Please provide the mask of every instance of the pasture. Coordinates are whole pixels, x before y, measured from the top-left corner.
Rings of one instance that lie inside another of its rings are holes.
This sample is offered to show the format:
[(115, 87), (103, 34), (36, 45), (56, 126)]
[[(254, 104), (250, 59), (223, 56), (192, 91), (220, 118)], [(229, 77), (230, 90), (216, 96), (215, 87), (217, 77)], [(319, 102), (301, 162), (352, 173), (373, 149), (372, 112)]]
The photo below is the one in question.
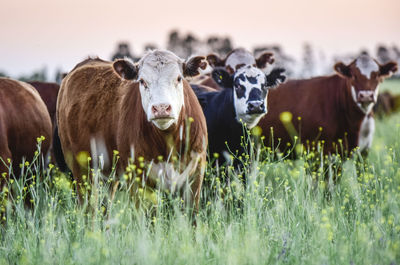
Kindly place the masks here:
[[(30, 171), (43, 167), (40, 159), (23, 165), (24, 175), (22, 179), (9, 182), (7, 188), (1, 192), (3, 220), (0, 230), (0, 264), (399, 264), (400, 257), (400, 113), (377, 122), (373, 146), (366, 161), (357, 153), (350, 159), (342, 161), (337, 157), (324, 157), (316, 152), (303, 154), (296, 160), (286, 160), (264, 148), (243, 158), (245, 165), (243, 172), (236, 173), (232, 168), (219, 171), (208, 166), (199, 209), (194, 227), (190, 212), (181, 209), (181, 199), (154, 191), (138, 189), (134, 197), (144, 202), (137, 208), (128, 189), (129, 172), (121, 179), (122, 184), (112, 202), (109, 197), (109, 183), (98, 177), (97, 171), (93, 170), (95, 179), (91, 197), (86, 199), (83, 207), (79, 205), (73, 188), (75, 184), (66, 176), (59, 173), (53, 165), (43, 170), (41, 175), (31, 176)], [(381, 84), (381, 89), (400, 93), (400, 80), (389, 80)], [(324, 176), (340, 167), (337, 183), (324, 180)], [(32, 209), (26, 210), (22, 198), (30, 189)], [(247, 185), (241, 185), (241, 178), (247, 175)], [(9, 197), (12, 203), (7, 201), (7, 190), (11, 193)], [(137, 173), (138, 169), (132, 168), (130, 173)]]

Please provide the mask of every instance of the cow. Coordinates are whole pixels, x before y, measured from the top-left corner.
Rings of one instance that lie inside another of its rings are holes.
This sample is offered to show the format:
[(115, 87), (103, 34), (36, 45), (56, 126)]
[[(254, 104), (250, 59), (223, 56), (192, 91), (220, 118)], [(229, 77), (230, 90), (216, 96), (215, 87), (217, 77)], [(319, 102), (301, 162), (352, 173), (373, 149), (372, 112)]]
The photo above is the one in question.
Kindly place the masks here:
[(63, 157), (63, 153), (60, 153), (61, 147), (57, 146), (56, 148), (52, 147), (55, 145), (60, 145), (57, 135), (58, 135), (56, 123), (56, 108), (57, 98), (60, 86), (56, 83), (36, 81), (27, 82), (34, 87), (39, 93), (42, 99), (46, 105), (48, 111), (50, 115), (53, 127), (53, 141), (49, 149), (49, 152), (51, 156), (51, 162), (57, 164), (58, 168), (63, 172), (67, 172), (68, 170)]
[[(222, 67), (216, 68), (212, 71), (212, 77), (223, 89), (219, 91), (207, 92), (200, 92), (196, 85), (192, 85), (201, 104), (206, 118), (208, 131), (209, 153), (214, 155), (216, 152), (220, 165), (226, 162), (226, 157), (230, 152), (240, 155), (245, 151), (243, 147), (244, 141), (248, 136), (243, 126), (244, 123), (248, 129), (252, 129), (267, 112), (267, 97), (269, 89), (274, 87), (285, 81), (285, 76), (283, 75), (284, 69), (273, 69), (269, 75), (264, 74), (260, 69), (251, 65), (247, 65), (241, 67), (232, 74)], [(238, 167), (239, 161), (235, 160), (234, 163)]]
[(37, 81), (30, 81), (32, 82), (27, 82), (31, 85), (38, 91), (47, 108), (51, 118), (52, 123), (55, 124), (56, 105), (58, 93), (60, 86), (56, 83), (45, 82)]
[(361, 151), (367, 151), (371, 145), (374, 128), (374, 119), (371, 113), (373, 106), (377, 99), (378, 91), (378, 84), (397, 71), (397, 64), (392, 62), (382, 65), (364, 53), (347, 65), (341, 62), (334, 65), (335, 75), (318, 77), (305, 80), (292, 80), (280, 85), (278, 89), (271, 91), (268, 97), (268, 114), (260, 120), (259, 125), (263, 131), (267, 145), (278, 145), (282, 152), (289, 144), (291, 149), (296, 137), (304, 145), (320, 142), (323, 148), (323, 153), (328, 154), (339, 152), (348, 153), (358, 146)]
[[(197, 210), (206, 162), (207, 132), (205, 119), (198, 101), (185, 77), (195, 76), (206, 67), (205, 57), (199, 56), (184, 61), (171, 52), (163, 50), (154, 50), (145, 54), (138, 63), (134, 64), (127, 59), (119, 59), (113, 62), (109, 62), (98, 59), (88, 59), (78, 64), (62, 81), (57, 104), (57, 121), (59, 137), (67, 165), (72, 171), (75, 180), (82, 185), (87, 170), (86, 163), (80, 163), (79, 159), (83, 151), (92, 157), (92, 161), (96, 161), (96, 154), (103, 157), (103, 172), (109, 174), (112, 169), (112, 155), (115, 150), (119, 152), (119, 160), (117, 165), (118, 175), (122, 174), (131, 162), (139, 168), (147, 161), (147, 173), (138, 174), (147, 187), (183, 192), (186, 203), (193, 204)], [(78, 192), (81, 201), (83, 189), (78, 185)], [(174, 157), (178, 162), (178, 167), (174, 163)]]
[(38, 143), (38, 139), (41, 139), (41, 150), (42, 154), (46, 154), (49, 148), (52, 137), (52, 126), (50, 117), (45, 104), (34, 87), (24, 82), (6, 78), (0, 78), (0, 172), (0, 188), (2, 189), (10, 175), (8, 161), (12, 162), (12, 171), (16, 178), (20, 177), (20, 165), (24, 160), (29, 162), (34, 158)]
[(213, 88), (205, 85), (197, 84), (190, 83), (192, 89), (196, 95), (198, 95), (202, 93), (213, 92), (218, 92), (219, 90)]
[[(265, 69), (268, 65), (274, 63), (273, 54), (269, 52), (262, 53), (257, 59), (250, 53), (246, 50), (242, 48), (237, 48), (228, 53), (224, 59), (221, 59), (218, 55), (214, 54), (210, 54), (207, 56), (207, 60), (211, 68), (224, 67), (228, 73), (232, 74), (236, 73), (234, 72), (243, 66), (250, 65), (256, 67), (260, 69)], [(221, 90), (221, 86), (219, 86), (217, 81), (216, 81), (210, 76), (201, 76), (201, 79), (194, 81), (193, 83), (213, 88), (217, 90)]]
[(385, 92), (379, 93), (376, 104), (374, 106), (373, 110), (375, 115), (379, 118), (383, 118), (384, 116), (388, 116), (399, 111), (400, 107), (400, 95), (398, 94), (393, 95), (390, 91), (386, 91)]

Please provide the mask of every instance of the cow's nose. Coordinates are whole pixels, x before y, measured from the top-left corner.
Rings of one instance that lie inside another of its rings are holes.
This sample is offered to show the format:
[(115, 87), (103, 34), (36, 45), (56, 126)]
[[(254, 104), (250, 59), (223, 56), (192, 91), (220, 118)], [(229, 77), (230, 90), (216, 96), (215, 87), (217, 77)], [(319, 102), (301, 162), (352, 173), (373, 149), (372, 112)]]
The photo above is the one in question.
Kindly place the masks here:
[(264, 106), (264, 102), (262, 101), (252, 101), (248, 102), (248, 113), (250, 114), (259, 113), (263, 113), (265, 108)]
[(154, 116), (156, 119), (161, 118), (166, 118), (170, 117), (171, 112), (172, 108), (170, 104), (157, 104), (152, 106), (152, 112)]
[(359, 91), (358, 96), (358, 100), (360, 103), (364, 103), (373, 102), (375, 101), (374, 96), (374, 92), (372, 91)]

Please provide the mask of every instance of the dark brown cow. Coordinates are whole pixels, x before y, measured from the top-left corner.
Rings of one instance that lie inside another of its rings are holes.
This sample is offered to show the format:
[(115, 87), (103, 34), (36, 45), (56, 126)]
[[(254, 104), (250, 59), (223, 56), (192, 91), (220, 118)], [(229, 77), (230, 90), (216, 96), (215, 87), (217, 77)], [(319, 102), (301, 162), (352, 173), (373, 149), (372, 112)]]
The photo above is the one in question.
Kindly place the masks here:
[(60, 86), (56, 83), (43, 82), (37, 81), (33, 81), (31, 82), (27, 82), (31, 85), (38, 91), (42, 99), (46, 105), (48, 111), (50, 115), (53, 127), (53, 133), (54, 137), (49, 150), (51, 155), (51, 162), (57, 165), (60, 170), (64, 172), (68, 171), (67, 167), (65, 164), (64, 158), (62, 154), (58, 136), (57, 134), (56, 119), (56, 108), (57, 98)]
[(272, 141), (269, 128), (273, 127), (274, 145), (278, 144), (278, 138), (281, 138), (280, 149), (287, 149), (287, 143), (293, 143), (293, 137), (297, 134), (302, 143), (305, 144), (323, 140), (324, 153), (340, 152), (342, 147), (338, 147), (339, 139), (342, 139), (343, 151), (350, 151), (358, 146), (364, 151), (370, 147), (374, 130), (374, 119), (370, 114), (378, 93), (377, 85), (397, 70), (397, 64), (393, 62), (381, 65), (367, 55), (362, 55), (348, 65), (337, 63), (334, 68), (338, 74), (332, 76), (318, 77), (307, 80), (296, 80), (288, 82), (271, 91), (268, 97), (268, 114), (262, 118), (259, 124), (266, 136), (269, 145)]
[(56, 83), (43, 82), (37, 81), (33, 81), (31, 82), (27, 82), (31, 85), (38, 91), (41, 97), (46, 105), (47, 108), (51, 118), (53, 124), (55, 124), (55, 120), (56, 108), (57, 98), (60, 86)]
[[(195, 95), (184, 77), (197, 75), (199, 67), (206, 68), (205, 57), (194, 57), (185, 63), (171, 52), (157, 50), (147, 53), (136, 65), (127, 60), (117, 60), (113, 63), (95, 59), (89, 59), (77, 65), (63, 80), (57, 104), (57, 120), (62, 147), (68, 165), (78, 183), (82, 183), (82, 176), (87, 174), (86, 163), (79, 163), (82, 152), (87, 152), (93, 157), (91, 161), (96, 161), (98, 157), (103, 156), (104, 164), (103, 168), (106, 174), (110, 173), (113, 150), (119, 150), (118, 174), (122, 174), (130, 160), (139, 167), (142, 161), (152, 163), (147, 170), (149, 174), (139, 174), (149, 187), (155, 188), (156, 186), (173, 191), (190, 191), (184, 194), (189, 203), (193, 198), (197, 209), (206, 161), (207, 131), (205, 119), (200, 105)], [(175, 156), (180, 163), (179, 168), (175, 167), (172, 161)]]
[[(0, 78), (0, 156), (3, 161), (7, 162), (8, 158), (12, 160), (14, 174), (18, 176), (20, 172), (19, 164), (23, 161), (23, 157), (27, 161), (31, 161), (37, 148), (37, 138), (43, 136), (46, 138), (41, 145), (41, 150), (43, 154), (47, 153), (52, 137), (52, 126), (50, 117), (45, 105), (37, 91), (30, 85), (24, 82), (19, 81), (6, 78)], [(0, 174), (4, 174), (8, 179), (8, 170), (5, 164), (0, 159)], [(0, 188), (5, 182), (3, 177), (0, 177)]]
[[(254, 57), (251, 53), (246, 50), (242, 48), (238, 48), (233, 50), (223, 59), (219, 58), (216, 54), (211, 54), (207, 56), (207, 60), (209, 64), (212, 68), (219, 67), (225, 67), (230, 74), (234, 74), (237, 70), (243, 66), (247, 65), (254, 66), (260, 69), (266, 68), (268, 64), (272, 64), (274, 61), (272, 53), (266, 52), (262, 54), (256, 59)], [(206, 76), (193, 83), (213, 88), (217, 90), (221, 90), (221, 87), (215, 82), (211, 76), (207, 75)], [(203, 92), (209, 92), (208, 90)]]
[(391, 114), (398, 112), (400, 108), (400, 95), (398, 94), (394, 95), (388, 91), (379, 94), (377, 100), (377, 102), (374, 107), (373, 110), (377, 117), (382, 118)]

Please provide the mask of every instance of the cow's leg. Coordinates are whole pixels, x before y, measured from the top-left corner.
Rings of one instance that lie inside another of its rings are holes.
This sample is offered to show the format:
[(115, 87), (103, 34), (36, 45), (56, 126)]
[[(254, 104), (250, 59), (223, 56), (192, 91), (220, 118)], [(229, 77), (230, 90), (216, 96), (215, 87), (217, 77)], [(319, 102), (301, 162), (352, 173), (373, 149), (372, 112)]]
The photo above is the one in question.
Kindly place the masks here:
[(72, 171), (73, 177), (76, 182), (76, 190), (78, 198), (79, 203), (83, 206), (85, 196), (88, 194), (87, 191), (87, 187), (90, 187), (90, 183), (87, 170), (86, 171), (80, 166), (78, 162), (74, 159), (72, 163)]
[[(193, 206), (193, 216), (195, 217), (196, 214), (197, 214), (199, 207), (200, 198), (202, 185), (204, 177), (204, 175), (206, 164), (206, 158), (205, 154), (200, 157), (200, 158), (197, 164), (196, 170), (194, 173), (193, 177), (193, 181), (190, 188), (191, 188), (191, 192), (190, 205)], [(196, 222), (195, 218), (194, 218), (194, 224), (196, 224)]]

